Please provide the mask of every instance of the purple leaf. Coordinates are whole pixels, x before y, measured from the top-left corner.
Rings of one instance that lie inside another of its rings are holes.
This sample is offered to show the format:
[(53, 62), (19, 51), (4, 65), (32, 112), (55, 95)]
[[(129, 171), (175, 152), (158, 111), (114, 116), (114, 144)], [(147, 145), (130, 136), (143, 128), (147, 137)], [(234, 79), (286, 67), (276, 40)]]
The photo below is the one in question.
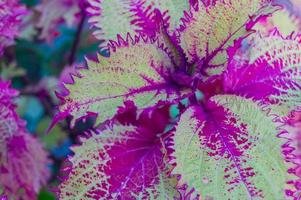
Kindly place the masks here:
[(106, 128), (105, 130), (98, 130), (95, 132), (91, 132), (87, 138), (82, 138), (82, 144), (72, 148), (75, 154), (70, 160), (71, 164), (66, 170), (68, 172), (68, 176), (62, 183), (59, 188), (59, 197), (63, 199), (81, 199), (86, 198), (97, 199), (101, 198), (108, 199), (171, 199), (179, 195), (175, 189), (176, 179), (168, 174), (170, 170), (166, 162), (164, 147), (164, 140), (159, 135), (163, 133), (168, 119), (165, 109), (159, 109), (151, 113), (142, 113), (139, 118), (132, 121), (122, 117), (134, 112), (135, 110), (120, 110), (119, 119), (126, 119), (121, 121), (129, 125), (121, 125), (115, 124)]
[(15, 106), (12, 102), (12, 98), (16, 96), (18, 92), (10, 88), (10, 83), (0, 81), (0, 187), (9, 198), (9, 199), (24, 200), (31, 200), (36, 198), (36, 196), (40, 189), (46, 182), (49, 176), (49, 172), (46, 165), (50, 163), (47, 157), (47, 154), (40, 143), (31, 135), (25, 130), (25, 122), (20, 119), (15, 111)]

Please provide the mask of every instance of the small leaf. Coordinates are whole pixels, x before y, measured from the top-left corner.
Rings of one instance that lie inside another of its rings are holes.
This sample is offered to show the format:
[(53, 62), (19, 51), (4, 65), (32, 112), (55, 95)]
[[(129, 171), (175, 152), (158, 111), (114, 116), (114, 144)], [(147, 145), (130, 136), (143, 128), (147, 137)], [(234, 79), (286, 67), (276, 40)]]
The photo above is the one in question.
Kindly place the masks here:
[(281, 153), (281, 146), (283, 143), (277, 136), (278, 132), (275, 125), (270, 117), (269, 118), (256, 103), (248, 99), (232, 95), (218, 95), (213, 97), (202, 107), (198, 106), (190, 107), (181, 117), (173, 137), (174, 144), (171, 162), (176, 166), (171, 174), (180, 174), (180, 184), (187, 184), (188, 190), (195, 188), (195, 197), (198, 193), (203, 199), (285, 199), (285, 194), (286, 181), (293, 177), (287, 171), (289, 166), (286, 166)]
[(42, 119), (41, 120), (38, 125), (36, 130), (41, 141), (45, 144), (45, 148), (48, 150), (52, 150), (60, 147), (60, 146), (64, 141), (67, 137), (67, 133), (59, 126), (55, 126), (48, 134), (45, 134), (45, 129), (46, 131), (48, 127), (51, 122), (51, 119), (47, 117), (46, 117)]
[(1, 77), (4, 80), (9, 80), (16, 77), (24, 76), (26, 73), (24, 69), (20, 68), (17, 67), (15, 63), (12, 63), (7, 65), (3, 63), (0, 63)]

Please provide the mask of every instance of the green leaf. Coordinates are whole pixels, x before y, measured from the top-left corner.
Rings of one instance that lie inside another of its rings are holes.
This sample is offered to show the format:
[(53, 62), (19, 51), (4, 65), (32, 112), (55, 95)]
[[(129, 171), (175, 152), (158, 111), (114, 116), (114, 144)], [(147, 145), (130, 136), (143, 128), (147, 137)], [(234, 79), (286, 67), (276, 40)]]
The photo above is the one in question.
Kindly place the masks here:
[(46, 190), (41, 190), (38, 196), (38, 200), (55, 200), (56, 198), (55, 194), (52, 193)]
[(45, 134), (45, 132), (51, 123), (51, 119), (47, 117), (44, 117), (39, 123), (36, 130), (38, 134), (41, 141), (45, 144), (45, 148), (49, 150), (51, 150), (59, 145), (63, 140), (67, 138), (67, 133), (59, 126), (55, 126), (49, 133)]
[(20, 68), (17, 67), (15, 63), (12, 63), (7, 65), (1, 62), (0, 64), (0, 68), (1, 76), (3, 80), (9, 80), (15, 77), (19, 77), (25, 75), (26, 73), (24, 69)]

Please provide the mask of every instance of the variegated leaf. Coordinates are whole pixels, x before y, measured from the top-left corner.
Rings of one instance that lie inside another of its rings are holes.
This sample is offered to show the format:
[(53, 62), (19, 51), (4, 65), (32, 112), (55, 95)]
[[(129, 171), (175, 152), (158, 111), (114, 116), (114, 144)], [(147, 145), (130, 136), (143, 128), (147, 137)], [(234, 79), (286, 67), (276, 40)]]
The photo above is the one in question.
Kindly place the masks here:
[(21, 4), (22, 3), (18, 0), (1, 0), (0, 3), (0, 52), (0, 56), (2, 56), (5, 47), (9, 46), (13, 44), (14, 44), (14, 38), (20, 35), (21, 29), (22, 19), (25, 18), (28, 13), (28, 11), (25, 6)]
[(285, 155), (285, 159), (290, 162), (294, 164), (289, 171), (297, 176), (293, 179), (288, 181), (288, 183), (292, 186), (286, 192), (289, 197), (296, 199), (300, 198), (301, 192), (300, 188), (301, 182), (301, 111), (293, 111), (290, 116), (289, 116), (285, 122), (285, 125), (282, 130), (281, 136), (286, 139), (287, 139), (287, 143), (281, 147), (283, 147), (283, 154)]
[(233, 93), (258, 100), (274, 109), (275, 112), (280, 115), (286, 115), (293, 109), (301, 105), (301, 46), (299, 42), (299, 38), (292, 37), (284, 38), (280, 36), (278, 32), (276, 32), (266, 37), (263, 37), (258, 34), (255, 34), (248, 51), (244, 52), (248, 58), (246, 62), (242, 62), (239, 58), (243, 56), (235, 56), (229, 63), (224, 78), (224, 85), (226, 93)]
[(200, 66), (201, 70), (208, 75), (220, 74), (224, 69), (227, 58), (227, 53), (226, 51), (229, 46), (233, 45), (233, 41), (246, 36), (250, 33), (250, 29), (255, 22), (260, 16), (268, 14), (278, 8), (271, 6), (269, 0), (218, 0), (206, 6), (200, 1), (197, 9), (192, 9), (190, 14), (185, 16), (183, 27), (179, 30), (180, 34), (179, 39), (182, 47), (188, 59), (188, 61), (193, 63), (202, 61)]
[(79, 70), (80, 77), (74, 77), (74, 84), (66, 85), (70, 95), (63, 97), (63, 103), (60, 107), (60, 113), (57, 118), (64, 117), (69, 114), (74, 117), (73, 124), (75, 120), (92, 113), (98, 115), (97, 124), (111, 118), (115, 113), (117, 107), (123, 105), (123, 101), (132, 100), (139, 108), (143, 108), (155, 105), (159, 101), (164, 100), (173, 100), (181, 96), (175, 85), (172, 85), (169, 78), (169, 74), (172, 70), (172, 62), (166, 53), (155, 44), (149, 40), (145, 40), (137, 37), (135, 42), (130, 37), (127, 42), (120, 39), (117, 47), (113, 47), (110, 57), (105, 57), (99, 56), (97, 61), (88, 60), (88, 69)]
[[(181, 21), (180, 19), (184, 16), (184, 11), (188, 11), (190, 6), (189, 0), (117, 0), (109, 1), (101, 0), (88, 0), (90, 5), (87, 10), (91, 15), (89, 22), (97, 29), (94, 33), (97, 38), (106, 41), (102, 44), (105, 45), (111, 40), (116, 40), (117, 34), (124, 38), (129, 33), (133, 35), (140, 33), (146, 34), (150, 37), (154, 37), (159, 30), (162, 22), (169, 27), (169, 31), (174, 32), (179, 25)], [(156, 10), (160, 11), (162, 18), (158, 19), (156, 17)]]
[(108, 128), (100, 133), (93, 133), (88, 139), (83, 139), (81, 145), (73, 148), (75, 154), (70, 160), (72, 164), (70, 167), (68, 176), (59, 187), (59, 198), (66, 200), (95, 199), (173, 199), (173, 197), (178, 195), (175, 189), (176, 179), (169, 177), (166, 170), (168, 170), (164, 159), (161, 142), (154, 132), (147, 129), (139, 128), (131, 126), (114, 125), (113, 127)]
[[(135, 14), (135, 18), (134, 22), (139, 26), (141, 31), (146, 32), (144, 30), (148, 27), (153, 27), (152, 23), (156, 23), (156, 21), (150, 21), (155, 13), (154, 12), (155, 9), (161, 10), (160, 11), (163, 16), (163, 19), (167, 26), (168, 25), (169, 32), (173, 33), (176, 29), (180, 27), (181, 19), (184, 15), (184, 11), (189, 11), (190, 7), (190, 4), (191, 0), (139, 0), (137, 1), (141, 3), (137, 3), (133, 6), (132, 10)], [(143, 26), (141, 28), (141, 25), (145, 25)]]
[(13, 136), (7, 140), (7, 150), (4, 152), (0, 152), (0, 187), (4, 189), (5, 193), (10, 199), (19, 200), (31, 200), (35, 199), (40, 190), (43, 185), (46, 185), (48, 179), (50, 175), (49, 170), (47, 167), (50, 163), (47, 157), (47, 152), (43, 148), (42, 144), (31, 135), (25, 132), (19, 127), (18, 133)]
[(289, 9), (290, 8), (285, 7), (280, 11), (274, 13), (270, 16), (266, 18), (261, 19), (254, 27), (254, 31), (255, 30), (265, 35), (269, 35), (270, 33), (274, 31), (275, 27), (282, 35), (288, 36), (293, 32), (297, 32), (301, 30), (301, 18), (298, 17), (292, 13)]
[(118, 34), (122, 36), (122, 37), (126, 37), (127, 33), (134, 35), (135, 31), (138, 27), (130, 22), (133, 20), (132, 14), (130, 11), (131, 2), (134, 0), (109, 0), (111, 1), (103, 0), (88, 0), (90, 5), (87, 9), (87, 11), (91, 16), (89, 21), (97, 30), (93, 33), (98, 39), (106, 41), (105, 45), (111, 40), (115, 40)]
[(18, 133), (19, 126), (22, 121), (13, 113), (11, 108), (1, 105), (0, 106), (0, 148), (0, 152), (6, 152), (6, 150), (7, 140), (13, 136)]
[(18, 130), (20, 125), (24, 124), (24, 122), (19, 119), (14, 110), (15, 106), (12, 102), (12, 98), (16, 97), (18, 95), (18, 91), (11, 88), (9, 82), (5, 82), (0, 80), (0, 152), (6, 152), (7, 146), (7, 140), (19, 132)]
[(180, 184), (186, 184), (189, 189), (195, 188), (195, 195), (200, 194), (202, 199), (263, 199), (268, 200), (281, 199), (285, 199), (285, 190), (287, 186), (286, 182), (293, 176), (287, 172), (289, 167), (283, 159), (281, 152), (281, 146), (284, 142), (277, 138), (278, 131), (272, 120), (257, 104), (251, 100), (232, 95), (218, 95), (212, 97), (207, 103), (202, 106), (198, 106), (190, 107), (181, 117), (173, 137), (174, 149), (171, 162), (176, 166), (171, 174), (180, 174)]
[(25, 130), (25, 122), (19, 118), (15, 110), (16, 107), (13, 102), (13, 98), (17, 96), (18, 91), (12, 89), (9, 82), (5, 82), (0, 79), (0, 188), (9, 199), (18, 200), (30, 200), (35, 199), (37, 194), (42, 186), (45, 185), (49, 176), (49, 172), (47, 166), (50, 163), (47, 157), (47, 154), (40, 143), (31, 135)]

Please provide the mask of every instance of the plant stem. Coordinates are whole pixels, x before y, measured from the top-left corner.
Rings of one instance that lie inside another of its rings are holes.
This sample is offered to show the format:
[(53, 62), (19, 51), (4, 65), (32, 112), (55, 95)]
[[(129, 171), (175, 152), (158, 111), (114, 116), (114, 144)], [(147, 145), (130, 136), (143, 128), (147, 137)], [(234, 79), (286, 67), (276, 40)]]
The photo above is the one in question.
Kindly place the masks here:
[(74, 41), (72, 45), (72, 47), (69, 59), (69, 64), (70, 66), (74, 63), (76, 54), (80, 41), (81, 34), (84, 26), (85, 18), (86, 20), (86, 15), (84, 10), (81, 11), (82, 15), (80, 23), (78, 25)]

